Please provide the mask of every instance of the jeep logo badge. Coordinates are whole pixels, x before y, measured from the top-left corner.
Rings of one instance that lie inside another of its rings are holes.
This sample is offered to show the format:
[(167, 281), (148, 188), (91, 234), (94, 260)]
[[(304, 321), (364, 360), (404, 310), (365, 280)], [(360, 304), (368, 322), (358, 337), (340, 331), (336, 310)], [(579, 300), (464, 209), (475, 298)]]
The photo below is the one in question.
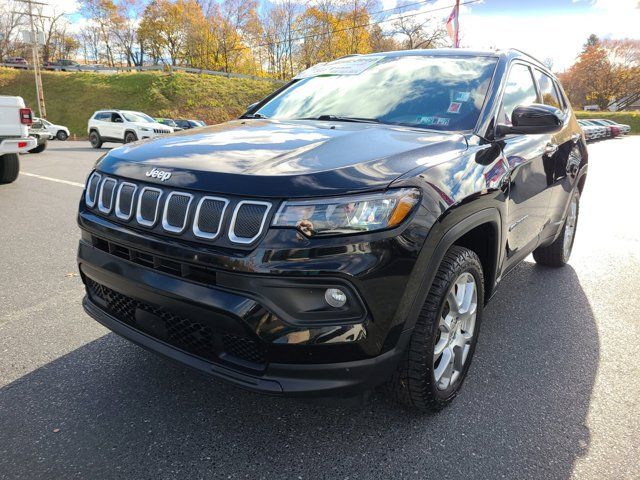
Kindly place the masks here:
[(156, 178), (163, 182), (167, 180), (171, 177), (172, 173), (154, 168), (151, 170), (146, 172), (145, 174), (147, 177)]

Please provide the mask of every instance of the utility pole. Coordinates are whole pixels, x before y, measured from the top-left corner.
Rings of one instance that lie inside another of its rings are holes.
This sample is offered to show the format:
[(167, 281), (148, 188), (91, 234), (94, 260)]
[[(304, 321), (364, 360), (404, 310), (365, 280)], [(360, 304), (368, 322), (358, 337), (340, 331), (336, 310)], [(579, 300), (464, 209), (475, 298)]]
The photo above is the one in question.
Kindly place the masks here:
[(31, 42), (32, 40), (32, 57), (38, 105), (38, 109), (40, 118), (46, 118), (46, 111), (44, 95), (42, 84), (41, 73), (39, 62), (38, 45), (38, 36), (34, 21), (34, 16), (41, 16), (34, 13), (33, 8), (34, 5), (40, 5), (45, 6), (48, 4), (32, 0), (17, 0), (18, 2), (26, 4), (28, 8), (28, 12), (25, 14), (29, 16)]

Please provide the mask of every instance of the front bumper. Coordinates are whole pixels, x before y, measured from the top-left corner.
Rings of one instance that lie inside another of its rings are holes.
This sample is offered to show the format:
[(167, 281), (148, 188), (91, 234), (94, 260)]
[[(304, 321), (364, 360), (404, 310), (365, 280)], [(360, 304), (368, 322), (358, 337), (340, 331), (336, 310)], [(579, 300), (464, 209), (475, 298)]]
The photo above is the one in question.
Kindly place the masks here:
[(213, 362), (187, 353), (125, 324), (98, 307), (86, 296), (82, 303), (88, 314), (103, 325), (119, 335), (147, 349), (206, 374), (248, 390), (275, 395), (302, 396), (316, 395), (337, 396), (345, 396), (376, 387), (393, 373), (409, 337), (408, 332), (401, 337), (401, 341), (394, 349), (374, 358), (357, 361), (319, 364), (290, 364), (270, 363), (263, 372), (258, 373), (231, 367), (222, 363)]
[[(300, 260), (301, 252), (290, 249), (292, 232), (280, 231), (267, 236), (262, 247), (251, 252), (237, 252), (235, 256), (219, 254), (210, 249), (193, 250), (172, 240), (134, 231), (82, 210), (78, 219), (83, 233), (78, 252), (79, 269), (87, 290), (84, 306), (89, 315), (115, 332), (142, 346), (213, 376), (248, 389), (272, 394), (344, 396), (377, 386), (391, 376), (404, 350), (411, 331), (405, 328), (399, 310), (405, 293), (411, 290), (411, 274), (417, 251), (408, 235), (374, 238), (359, 242), (357, 248), (343, 247), (339, 250), (310, 249), (305, 261)], [(337, 316), (326, 315), (316, 301), (318, 292), (337, 284), (358, 301)], [(286, 254), (296, 257), (287, 261)], [(287, 245), (280, 250), (275, 245)]]

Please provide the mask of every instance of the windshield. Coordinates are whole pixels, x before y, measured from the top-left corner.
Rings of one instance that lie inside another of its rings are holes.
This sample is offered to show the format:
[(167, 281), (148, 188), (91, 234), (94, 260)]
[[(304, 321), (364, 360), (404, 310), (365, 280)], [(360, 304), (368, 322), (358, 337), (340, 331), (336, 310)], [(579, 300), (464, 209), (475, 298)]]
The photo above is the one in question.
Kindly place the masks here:
[(125, 119), (130, 122), (156, 123), (154, 119), (147, 115), (143, 113), (139, 112), (121, 112)]
[(312, 76), (298, 80), (259, 109), (254, 115), (278, 119), (312, 119), (331, 116), (336, 120), (344, 119), (371, 120), (383, 123), (450, 131), (469, 130), (475, 127), (497, 60), (491, 57), (463, 57), (407, 56), (403, 57), (382, 57), (370, 67), (356, 74)]

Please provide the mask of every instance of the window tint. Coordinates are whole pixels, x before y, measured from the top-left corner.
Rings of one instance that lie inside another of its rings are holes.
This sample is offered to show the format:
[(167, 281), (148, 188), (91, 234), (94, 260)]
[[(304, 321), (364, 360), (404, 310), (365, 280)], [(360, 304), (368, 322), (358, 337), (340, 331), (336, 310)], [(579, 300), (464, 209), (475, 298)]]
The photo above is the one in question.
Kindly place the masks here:
[(546, 105), (554, 106), (559, 109), (563, 109), (562, 104), (559, 98), (553, 81), (550, 77), (543, 73), (535, 69), (535, 74), (538, 84), (542, 98), (542, 102)]
[(521, 64), (514, 64), (511, 69), (507, 82), (503, 98), (503, 102), (499, 122), (511, 125), (511, 117), (514, 109), (518, 106), (531, 104), (537, 102), (537, 95), (529, 67)]
[(116, 122), (116, 119), (120, 119), (118, 120), (122, 121), (122, 117), (118, 114), (116, 113), (112, 113), (111, 116), (111, 120), (112, 122)]
[(107, 112), (100, 112), (102, 113), (97, 113), (95, 117), (96, 120), (105, 121), (109, 122), (111, 118), (111, 114)]

